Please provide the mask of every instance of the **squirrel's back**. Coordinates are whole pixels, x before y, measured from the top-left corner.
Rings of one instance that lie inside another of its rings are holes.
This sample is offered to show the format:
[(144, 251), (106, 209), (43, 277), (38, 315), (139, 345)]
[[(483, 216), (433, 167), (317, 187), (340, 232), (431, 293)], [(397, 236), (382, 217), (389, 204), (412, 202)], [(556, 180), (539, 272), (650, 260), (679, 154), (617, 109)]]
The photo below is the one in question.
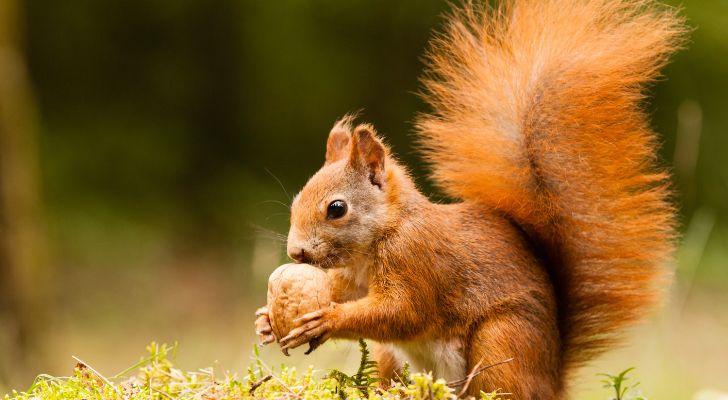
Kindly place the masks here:
[(489, 205), (512, 218), (543, 248), (558, 300), (562, 368), (565, 372), (593, 357), (618, 338), (621, 329), (638, 319), (655, 301), (675, 237), (673, 208), (669, 201), (668, 175), (656, 167), (656, 140), (642, 107), (645, 85), (654, 80), (670, 54), (680, 46), (685, 28), (675, 11), (648, 0), (512, 0), (493, 8), (469, 4), (451, 17), (445, 33), (435, 38), (429, 55), (430, 73), (426, 76), (424, 97), (434, 110), (418, 120), (419, 137), (433, 169), (433, 179), (450, 196)]

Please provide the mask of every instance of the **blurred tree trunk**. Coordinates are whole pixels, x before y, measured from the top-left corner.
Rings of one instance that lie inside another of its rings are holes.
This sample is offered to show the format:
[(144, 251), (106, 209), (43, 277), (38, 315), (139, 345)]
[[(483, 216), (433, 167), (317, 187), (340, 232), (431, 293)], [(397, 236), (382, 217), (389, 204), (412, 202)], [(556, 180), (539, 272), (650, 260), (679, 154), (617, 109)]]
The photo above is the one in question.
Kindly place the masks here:
[(22, 23), (19, 0), (0, 0), (0, 355), (0, 381), (13, 381), (38, 372), (28, 370), (39, 367), (41, 358), (39, 334), (45, 327), (47, 313), (45, 300), (48, 287), (46, 253), (40, 204), (36, 126), (36, 110), (22, 53), (21, 39)]

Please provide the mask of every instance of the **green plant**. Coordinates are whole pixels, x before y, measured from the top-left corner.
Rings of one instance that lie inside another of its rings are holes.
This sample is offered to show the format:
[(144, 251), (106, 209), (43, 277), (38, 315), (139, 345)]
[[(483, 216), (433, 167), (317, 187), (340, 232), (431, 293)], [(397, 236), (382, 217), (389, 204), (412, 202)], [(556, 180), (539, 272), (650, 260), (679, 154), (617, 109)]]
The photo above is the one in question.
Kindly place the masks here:
[(505, 398), (501, 396), (503, 395), (500, 390), (496, 390), (496, 391), (490, 393), (486, 393), (482, 391), (480, 393), (480, 399), (483, 400), (504, 400)]
[(402, 368), (401, 373), (402, 374), (398, 377), (401, 383), (406, 386), (410, 384), (412, 382), (411, 378), (410, 365), (409, 363), (405, 361)]
[(258, 349), (254, 346), (252, 359), (245, 376), (241, 378), (232, 372), (221, 373), (210, 368), (199, 369), (195, 371), (184, 371), (174, 366), (173, 360), (178, 347), (152, 343), (147, 348), (149, 355), (130, 367), (115, 375), (107, 377), (78, 358), (72, 376), (58, 377), (44, 374), (37, 377), (30, 388), (23, 392), (15, 391), (0, 398), (4, 400), (145, 400), (194, 399), (226, 400), (281, 399), (307, 398), (326, 400), (366, 398), (370, 396), (385, 400), (404, 399), (423, 399), (442, 400), (454, 398), (452, 391), (443, 380), (434, 380), (430, 374), (412, 373), (408, 384), (396, 382), (388, 389), (378, 388), (377, 363), (370, 359), (370, 354), (365, 342), (360, 341), (361, 359), (359, 367), (354, 375), (350, 376), (335, 370), (324, 376), (310, 366), (303, 374), (284, 365), (278, 369), (269, 366), (261, 359)]
[[(195, 371), (185, 371), (175, 367), (173, 362), (178, 346), (153, 343), (147, 346), (148, 356), (141, 358), (139, 362), (113, 376), (105, 376), (79, 358), (71, 376), (59, 377), (44, 374), (37, 377), (29, 389), (23, 392), (14, 391), (0, 398), (4, 400), (160, 400), (178, 399), (241, 400), (266, 399), (318, 399), (325, 400), (374, 398), (386, 400), (453, 400), (457, 398), (455, 389), (460, 386), (433, 377), (431, 373), (411, 373), (409, 365), (405, 365), (389, 388), (380, 388), (376, 361), (370, 360), (370, 352), (365, 342), (360, 340), (361, 359), (356, 373), (350, 376), (336, 369), (325, 375), (310, 367), (302, 373), (283, 365), (278, 369), (268, 366), (260, 357), (259, 349), (254, 346), (252, 359), (246, 374), (242, 378), (231, 372), (221, 373), (210, 368), (199, 369)], [(617, 375), (603, 374), (606, 387), (613, 388), (617, 395), (610, 400), (646, 400), (633, 391), (635, 385), (625, 386), (629, 369)], [(509, 398), (507, 393), (497, 391), (490, 393), (481, 392), (480, 399), (487, 400)]]
[(346, 399), (346, 393), (343, 389), (347, 387), (352, 387), (358, 390), (363, 396), (368, 397), (369, 391), (374, 389), (376, 384), (380, 379), (377, 377), (378, 373), (378, 367), (376, 361), (370, 359), (370, 352), (366, 343), (362, 338), (359, 338), (359, 347), (361, 355), (358, 371), (355, 374), (350, 376), (340, 371), (335, 369), (330, 372), (330, 377), (334, 379), (338, 382), (336, 392), (342, 399)]
[(630, 379), (626, 375), (634, 369), (633, 367), (625, 370), (616, 375), (605, 373), (597, 374), (606, 378), (601, 381), (603, 383), (605, 388), (610, 388), (614, 390), (615, 396), (608, 399), (612, 400), (648, 400), (642, 396), (636, 388), (639, 384), (639, 381), (630, 386), (626, 384), (626, 381)]

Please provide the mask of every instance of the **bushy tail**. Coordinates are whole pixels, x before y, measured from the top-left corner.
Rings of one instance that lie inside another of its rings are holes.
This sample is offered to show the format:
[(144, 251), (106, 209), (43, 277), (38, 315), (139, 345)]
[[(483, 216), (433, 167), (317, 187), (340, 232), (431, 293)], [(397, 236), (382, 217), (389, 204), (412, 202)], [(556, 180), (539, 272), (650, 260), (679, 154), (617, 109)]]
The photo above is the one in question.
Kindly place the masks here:
[(429, 55), (430, 69), (424, 80), (425, 98), (435, 111), (418, 119), (419, 138), (432, 165), (434, 181), (450, 196), (487, 203), (509, 215), (544, 246), (557, 293), (565, 372), (596, 355), (618, 338), (620, 329), (637, 320), (656, 301), (656, 284), (664, 274), (663, 264), (671, 253), (674, 240), (674, 211), (669, 202), (668, 174), (655, 168), (656, 141), (641, 105), (646, 84), (653, 80), (684, 38), (685, 27), (675, 11), (646, 0), (513, 0), (494, 8), (469, 4), (451, 16), (445, 33), (435, 38)]

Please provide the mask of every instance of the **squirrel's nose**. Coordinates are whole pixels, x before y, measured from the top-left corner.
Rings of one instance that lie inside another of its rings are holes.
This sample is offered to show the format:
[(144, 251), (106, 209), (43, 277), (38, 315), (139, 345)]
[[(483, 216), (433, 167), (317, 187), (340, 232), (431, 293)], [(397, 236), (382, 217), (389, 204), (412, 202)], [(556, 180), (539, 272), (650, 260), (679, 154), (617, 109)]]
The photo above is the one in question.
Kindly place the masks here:
[(305, 262), (306, 254), (305, 255), (305, 251), (302, 247), (298, 247), (294, 246), (288, 248), (288, 256), (295, 261), (299, 263), (301, 263)]

